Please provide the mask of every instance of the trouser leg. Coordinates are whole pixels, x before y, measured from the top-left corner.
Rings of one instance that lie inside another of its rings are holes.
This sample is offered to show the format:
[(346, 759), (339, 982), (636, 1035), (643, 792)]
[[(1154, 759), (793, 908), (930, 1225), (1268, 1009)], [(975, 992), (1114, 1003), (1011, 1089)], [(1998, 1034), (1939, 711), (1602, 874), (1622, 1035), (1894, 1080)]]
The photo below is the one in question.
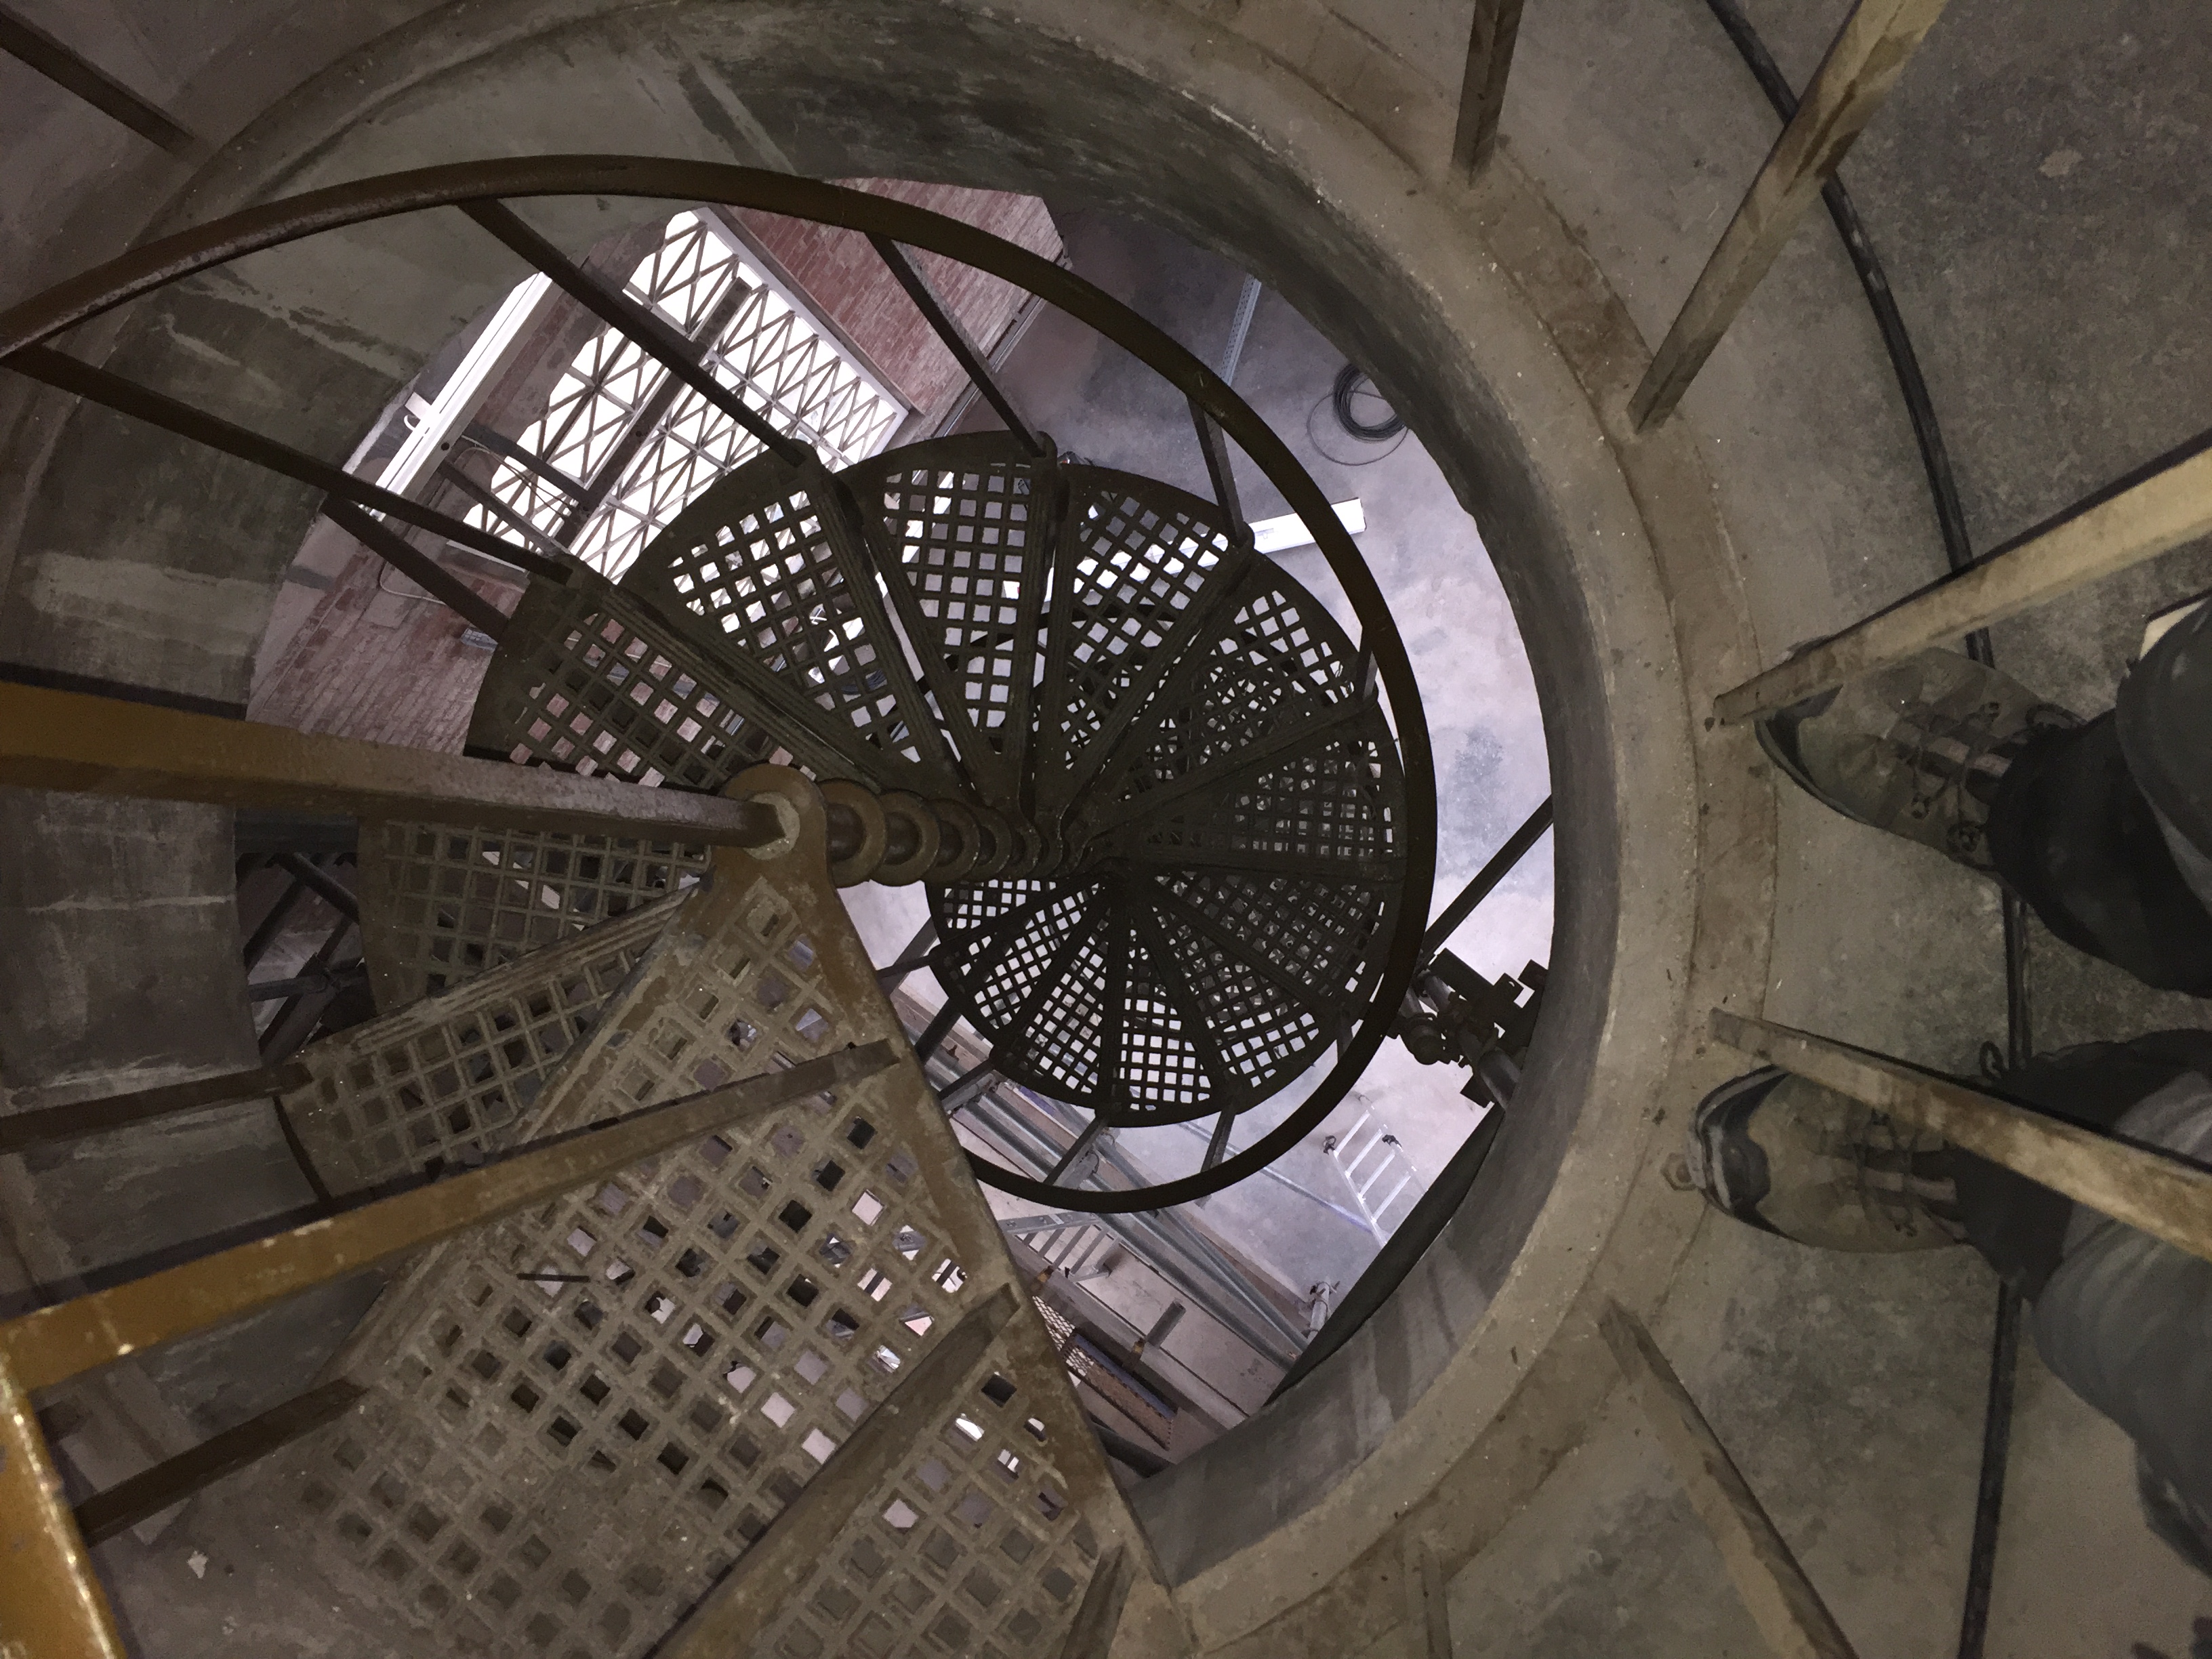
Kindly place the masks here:
[(2055, 934), (2076, 948), (2113, 963), (2151, 987), (2212, 998), (2212, 915), (2177, 863), (2166, 827), (2131, 774), (2112, 714), (2076, 728), (2038, 736), (2012, 760), (1991, 803), (1987, 842), (1995, 869)]

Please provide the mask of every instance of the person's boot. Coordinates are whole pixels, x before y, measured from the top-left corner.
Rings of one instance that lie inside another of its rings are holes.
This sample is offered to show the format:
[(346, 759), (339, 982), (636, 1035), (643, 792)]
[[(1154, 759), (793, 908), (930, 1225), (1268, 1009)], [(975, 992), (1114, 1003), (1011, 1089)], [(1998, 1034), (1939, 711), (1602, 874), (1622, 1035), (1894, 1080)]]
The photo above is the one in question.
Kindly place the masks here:
[(1889, 1119), (1854, 1099), (1771, 1066), (1732, 1080), (1707, 1096), (1691, 1116), (1686, 1158), (1689, 1183), (1719, 1211), (1740, 1221), (1811, 1245), (1856, 1252), (1903, 1252), (1960, 1243), (1947, 1143), (1936, 1136)]
[(2011, 759), (2035, 736), (2081, 725), (2080, 719), (1992, 669), (1954, 653), (1930, 650), (1759, 718), (1754, 723), (1760, 745), (1775, 764), (1822, 803), (1853, 819), (1929, 846), (1981, 872), (1991, 872), (1986, 833), (1990, 804)]

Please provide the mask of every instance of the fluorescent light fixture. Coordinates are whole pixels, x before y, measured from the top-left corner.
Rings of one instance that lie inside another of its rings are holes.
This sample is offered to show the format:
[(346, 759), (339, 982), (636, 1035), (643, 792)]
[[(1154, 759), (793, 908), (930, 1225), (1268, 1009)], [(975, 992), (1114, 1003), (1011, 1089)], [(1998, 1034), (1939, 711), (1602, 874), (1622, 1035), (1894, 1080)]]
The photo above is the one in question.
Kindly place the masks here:
[(404, 495), (422, 471), (434, 464), (455, 428), (474, 409), (486, 381), (510, 343), (521, 331), (551, 283), (541, 273), (527, 279), (513, 289), (435, 398), (427, 404), (411, 393), (407, 401), (417, 422), (379, 481), (383, 489)]
[[(1251, 522), (1255, 550), (1261, 554), (1271, 554), (1312, 544), (1316, 539), (1298, 514), (1293, 514)], [(1365, 526), (1363, 503), (1358, 497), (1348, 501), (1332, 504), (1332, 509), (1347, 531), (1355, 534), (1364, 532)]]

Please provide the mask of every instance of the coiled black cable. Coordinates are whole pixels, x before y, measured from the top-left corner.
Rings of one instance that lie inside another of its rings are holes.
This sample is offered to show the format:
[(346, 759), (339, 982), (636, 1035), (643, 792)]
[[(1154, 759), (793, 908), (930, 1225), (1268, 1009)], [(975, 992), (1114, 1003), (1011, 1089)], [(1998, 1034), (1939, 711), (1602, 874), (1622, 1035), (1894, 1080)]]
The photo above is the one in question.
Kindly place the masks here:
[(1337, 374), (1331, 393), (1335, 419), (1348, 434), (1366, 441), (1379, 442), (1390, 439), (1405, 430), (1406, 422), (1393, 410), (1385, 421), (1373, 424), (1361, 421), (1353, 411), (1352, 400), (1368, 377), (1356, 365), (1347, 362)]

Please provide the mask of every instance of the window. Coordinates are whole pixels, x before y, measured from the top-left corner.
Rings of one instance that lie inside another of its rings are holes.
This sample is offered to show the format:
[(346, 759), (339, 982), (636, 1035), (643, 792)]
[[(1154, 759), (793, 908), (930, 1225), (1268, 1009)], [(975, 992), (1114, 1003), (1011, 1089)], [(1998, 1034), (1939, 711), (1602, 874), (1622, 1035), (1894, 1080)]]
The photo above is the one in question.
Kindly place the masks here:
[[(544, 416), (520, 435), (516, 447), (538, 459), (542, 471), (500, 457), (490, 491), (529, 525), (611, 578), (619, 578), (652, 536), (718, 477), (760, 453), (757, 440), (616, 329), (607, 328), (586, 343), (557, 383)], [(811, 442), (827, 465), (840, 468), (878, 453), (905, 413), (903, 405), (854, 362), (828, 333), (778, 291), (708, 213), (685, 210), (668, 220), (661, 245), (632, 271), (625, 292), (702, 345), (702, 362), (779, 430)], [(470, 524), (497, 532), (507, 529), (480, 505), (468, 512)]]

